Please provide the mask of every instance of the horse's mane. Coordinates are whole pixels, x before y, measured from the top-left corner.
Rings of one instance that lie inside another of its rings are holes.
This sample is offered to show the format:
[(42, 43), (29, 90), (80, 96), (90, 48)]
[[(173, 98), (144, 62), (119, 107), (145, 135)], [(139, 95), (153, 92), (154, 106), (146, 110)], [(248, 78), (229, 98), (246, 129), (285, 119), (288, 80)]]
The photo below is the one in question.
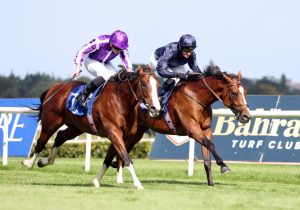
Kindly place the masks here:
[[(138, 72), (137, 71), (136, 69), (134, 72), (128, 72), (124, 69), (121, 69), (121, 70), (110, 78), (109, 81), (128, 81), (126, 80), (131, 81), (136, 80), (139, 76)], [(151, 69), (146, 66), (147, 67), (142, 67), (145, 73), (150, 74), (154, 74), (154, 73)]]
[(221, 71), (219, 66), (214, 66), (211, 65), (207, 66), (204, 70), (203, 76), (204, 75), (206, 77), (215, 77), (217, 79), (224, 79), (223, 73), (224, 74), (225, 74), (233, 78), (237, 78), (237, 76), (236, 75), (232, 73), (224, 72)]

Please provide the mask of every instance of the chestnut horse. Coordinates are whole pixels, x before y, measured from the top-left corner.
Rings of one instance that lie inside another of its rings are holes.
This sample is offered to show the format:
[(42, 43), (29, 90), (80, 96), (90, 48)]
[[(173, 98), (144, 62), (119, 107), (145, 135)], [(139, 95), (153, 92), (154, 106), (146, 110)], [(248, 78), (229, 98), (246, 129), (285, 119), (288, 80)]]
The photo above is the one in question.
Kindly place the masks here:
[[(138, 107), (135, 110), (139, 117), (136, 124), (131, 133), (131, 137), (127, 138), (126, 147), (129, 152), (136, 143), (140, 141), (145, 131), (149, 128), (159, 133), (184, 136), (188, 136), (194, 139), (201, 144), (204, 167), (206, 172), (208, 185), (214, 186), (212, 177), (210, 153), (214, 156), (216, 162), (221, 168), (221, 173), (225, 173), (230, 171), (227, 165), (223, 162), (222, 158), (218, 155), (212, 142), (212, 130), (211, 126), (212, 120), (212, 110), (211, 105), (218, 100), (219, 100), (235, 114), (237, 120), (242, 123), (248, 123), (250, 119), (250, 112), (247, 105), (246, 98), (246, 91), (241, 82), (241, 71), (236, 75), (223, 72), (217, 66), (209, 67), (205, 71), (203, 77), (195, 75), (192, 79), (195, 81), (180, 81), (170, 96), (167, 107), (172, 121), (176, 130), (171, 130), (167, 125), (162, 115), (152, 120), (146, 112)], [(114, 147), (110, 146), (105, 161), (110, 162), (116, 154)], [(122, 173), (122, 162), (118, 158), (118, 169), (117, 182), (123, 182)]]
[[(127, 79), (121, 81), (111, 80), (107, 82), (100, 94), (96, 99), (93, 106), (92, 114), (95, 127), (94, 131), (90, 125), (86, 116), (77, 116), (70, 112), (66, 107), (66, 101), (72, 89), (84, 83), (75, 81), (69, 83), (62, 88), (63, 84), (56, 84), (48, 90), (43, 93), (41, 97), (41, 104), (39, 108), (39, 117), (42, 126), (41, 133), (34, 151), (30, 159), (22, 161), (22, 164), (30, 168), (32, 168), (40, 152), (44, 149), (47, 142), (52, 135), (63, 125), (68, 125), (66, 129), (58, 132), (52, 149), (51, 154), (48, 158), (40, 159), (38, 163), (40, 167), (53, 163), (59, 147), (66, 141), (72, 139), (85, 132), (103, 137), (107, 137), (112, 143), (125, 165), (130, 172), (135, 186), (138, 190), (143, 188), (135, 173), (132, 160), (128, 154), (125, 144), (128, 131), (131, 130), (133, 120), (131, 115), (136, 105), (142, 102), (148, 107), (150, 117), (155, 117), (159, 114), (160, 106), (157, 93), (158, 86), (158, 82), (157, 78), (151, 69), (145, 70), (139, 66), (138, 73), (126, 73)], [(94, 185), (99, 187), (97, 180), (103, 177), (102, 171), (94, 180)], [(111, 163), (106, 161), (102, 168), (105, 171)], [(51, 100), (46, 100), (52, 96)], [(47, 101), (47, 103), (42, 102)]]

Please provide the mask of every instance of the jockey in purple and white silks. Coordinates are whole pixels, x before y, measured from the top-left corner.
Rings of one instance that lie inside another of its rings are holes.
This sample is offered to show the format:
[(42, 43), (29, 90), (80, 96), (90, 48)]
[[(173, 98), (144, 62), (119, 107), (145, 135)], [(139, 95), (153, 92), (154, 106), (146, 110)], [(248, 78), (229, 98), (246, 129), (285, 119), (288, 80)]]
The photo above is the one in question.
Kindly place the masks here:
[(113, 75), (118, 72), (118, 68), (117, 70), (110, 61), (119, 55), (127, 71), (132, 71), (132, 64), (129, 58), (128, 47), (128, 38), (125, 32), (119, 30), (115, 30), (111, 35), (100, 35), (81, 48), (77, 53), (75, 60), (76, 68), (73, 74), (74, 78), (75, 77), (79, 76), (82, 63), (84, 63), (86, 69), (96, 78), (91, 81), (79, 94), (76, 98), (81, 105), (85, 106), (88, 96), (98, 88), (102, 84)]
[[(158, 48), (150, 57), (150, 63), (156, 70), (159, 76), (167, 79), (163, 85), (161, 89), (160, 96), (163, 96), (166, 90), (174, 81), (178, 82), (180, 78), (181, 79), (188, 80), (188, 70), (202, 74), (202, 73), (196, 62), (196, 55), (194, 50), (197, 46), (195, 37), (189, 34), (181, 35), (179, 42), (174, 42), (170, 43), (165, 46)], [(188, 64), (189, 68), (186, 68), (186, 64)]]

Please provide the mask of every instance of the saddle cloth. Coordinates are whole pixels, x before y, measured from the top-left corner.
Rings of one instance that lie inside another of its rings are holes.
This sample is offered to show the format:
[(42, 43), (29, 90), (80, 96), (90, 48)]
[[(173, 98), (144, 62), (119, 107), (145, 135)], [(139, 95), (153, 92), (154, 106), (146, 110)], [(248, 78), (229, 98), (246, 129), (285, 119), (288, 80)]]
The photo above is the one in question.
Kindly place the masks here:
[(93, 113), (92, 112), (92, 110), (93, 104), (97, 95), (99, 94), (101, 90), (104, 85), (102, 85), (96, 89), (96, 91), (88, 97), (87, 106), (87, 108), (83, 106), (81, 106), (75, 98), (76, 98), (80, 91), (81, 91), (84, 89), (85, 85), (80, 85), (71, 90), (71, 91), (67, 99), (66, 104), (67, 109), (71, 111), (74, 114), (80, 116), (82, 116)]

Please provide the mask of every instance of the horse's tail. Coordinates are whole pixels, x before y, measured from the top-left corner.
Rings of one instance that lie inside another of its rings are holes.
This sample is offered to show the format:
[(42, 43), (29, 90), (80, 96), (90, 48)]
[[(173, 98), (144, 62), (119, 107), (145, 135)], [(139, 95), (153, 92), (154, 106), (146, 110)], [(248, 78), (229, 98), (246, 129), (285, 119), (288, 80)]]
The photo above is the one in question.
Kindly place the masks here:
[(39, 112), (38, 115), (38, 122), (41, 118), (41, 117), (43, 109), (42, 110), (44, 100), (47, 93), (48, 93), (49, 89), (45, 91), (41, 94), (40, 99), (40, 103), (38, 107), (39, 108), (35, 108), (29, 107), (29, 108), (34, 111), (38, 111)]

